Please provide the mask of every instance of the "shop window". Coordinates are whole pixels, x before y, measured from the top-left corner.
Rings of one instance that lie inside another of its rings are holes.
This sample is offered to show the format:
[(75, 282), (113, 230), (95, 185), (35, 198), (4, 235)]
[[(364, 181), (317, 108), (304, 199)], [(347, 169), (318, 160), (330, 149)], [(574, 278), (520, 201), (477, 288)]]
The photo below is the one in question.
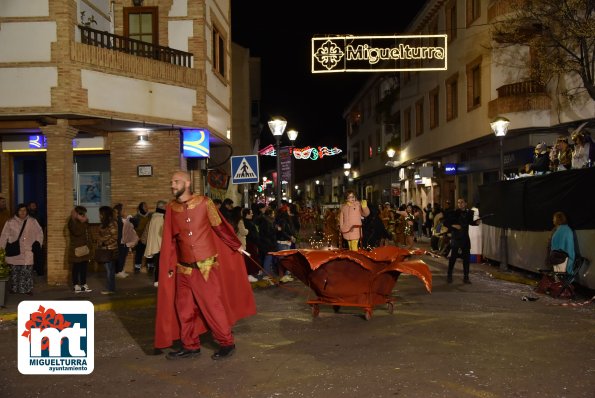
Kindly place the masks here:
[(90, 223), (99, 223), (99, 208), (103, 205), (111, 205), (111, 181), (110, 160), (109, 155), (78, 155), (74, 157), (73, 174), (74, 198), (74, 205), (81, 205), (87, 208), (87, 213)]

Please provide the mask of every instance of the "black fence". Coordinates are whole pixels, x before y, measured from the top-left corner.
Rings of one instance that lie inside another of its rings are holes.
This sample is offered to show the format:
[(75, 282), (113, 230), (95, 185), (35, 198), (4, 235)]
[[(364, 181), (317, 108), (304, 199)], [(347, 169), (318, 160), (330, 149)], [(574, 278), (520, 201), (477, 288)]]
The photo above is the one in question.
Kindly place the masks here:
[(128, 54), (152, 59), (185, 67), (191, 67), (193, 54), (170, 48), (148, 43), (142, 41), (97, 30), (85, 26), (79, 25), (81, 32), (81, 42), (88, 45), (120, 51)]
[(545, 231), (553, 229), (552, 216), (557, 211), (562, 211), (567, 215), (569, 226), (576, 230), (595, 229), (595, 167), (555, 172), (549, 174), (496, 182), (479, 187), (480, 199), (480, 213), (482, 217), (489, 214), (494, 214), (482, 220), (485, 224), (497, 227), (523, 231)]

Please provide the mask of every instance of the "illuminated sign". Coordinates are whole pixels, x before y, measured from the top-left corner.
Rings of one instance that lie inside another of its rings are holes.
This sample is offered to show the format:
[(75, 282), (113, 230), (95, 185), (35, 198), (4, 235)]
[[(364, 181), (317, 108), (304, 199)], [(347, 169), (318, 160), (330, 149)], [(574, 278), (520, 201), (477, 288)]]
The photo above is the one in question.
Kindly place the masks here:
[(182, 129), (183, 140), (183, 156), (186, 158), (208, 158), (210, 154), (210, 146), (209, 142), (210, 134), (208, 130), (198, 129)]
[(351, 72), (371, 72), (416, 71), (447, 70), (447, 34), (437, 35), (378, 36), (343, 36), (312, 38), (312, 48), (311, 53), (312, 73)]
[(314, 160), (328, 156), (333, 156), (342, 153), (342, 150), (336, 147), (330, 148), (326, 147), (322, 147), (314, 148), (308, 146), (304, 148), (299, 149), (295, 147), (293, 152), (295, 159), (310, 159)]
[(457, 164), (455, 163), (448, 163), (444, 165), (445, 174), (448, 175), (456, 175), (457, 171)]
[(32, 135), (34, 136), (29, 136), (28, 143), (28, 147), (31, 149), (38, 149), (47, 148), (47, 141), (45, 136), (43, 135)]
[[(294, 158), (302, 160), (307, 159), (315, 160), (320, 159), (326, 156), (333, 156), (342, 153), (342, 150), (336, 147), (330, 148), (325, 146), (323, 147), (312, 147), (308, 146), (304, 148), (293, 148), (292, 151)], [(276, 152), (273, 145), (269, 145), (259, 151), (259, 155), (268, 156), (276, 156)]]

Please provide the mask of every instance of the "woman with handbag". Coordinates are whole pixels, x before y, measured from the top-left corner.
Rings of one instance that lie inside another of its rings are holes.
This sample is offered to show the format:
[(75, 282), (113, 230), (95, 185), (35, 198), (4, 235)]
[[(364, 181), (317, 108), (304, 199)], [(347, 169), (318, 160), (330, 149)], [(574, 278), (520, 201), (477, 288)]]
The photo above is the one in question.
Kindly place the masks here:
[(88, 226), (87, 209), (82, 206), (76, 206), (72, 211), (68, 222), (69, 238), (69, 261), (72, 265), (72, 281), (74, 293), (89, 292), (93, 291), (88, 286), (86, 281), (87, 269), (90, 258)]
[(98, 238), (97, 247), (95, 251), (95, 258), (96, 262), (104, 264), (107, 278), (106, 290), (102, 290), (100, 294), (111, 294), (115, 293), (115, 284), (116, 264), (118, 253), (118, 226), (116, 220), (114, 220), (114, 212), (112, 208), (108, 206), (102, 206), (99, 208), (100, 222), (100, 226), (98, 232)]
[(34, 256), (32, 247), (35, 242), (42, 244), (44, 239), (42, 229), (36, 219), (28, 216), (27, 206), (24, 204), (18, 204), (15, 216), (8, 220), (5, 225), (0, 236), (0, 246), (6, 250), (6, 261), (10, 269), (10, 289), (12, 293), (19, 293), (31, 295), (33, 287), (33, 272)]
[(553, 223), (554, 227), (552, 233), (548, 258), (550, 265), (555, 266), (554, 262), (560, 261), (562, 260), (554, 260), (556, 254), (562, 252), (567, 255), (567, 260), (565, 269), (566, 273), (572, 275), (573, 273), (573, 268), (576, 256), (574, 242), (574, 232), (568, 225), (566, 214), (560, 211), (553, 214)]

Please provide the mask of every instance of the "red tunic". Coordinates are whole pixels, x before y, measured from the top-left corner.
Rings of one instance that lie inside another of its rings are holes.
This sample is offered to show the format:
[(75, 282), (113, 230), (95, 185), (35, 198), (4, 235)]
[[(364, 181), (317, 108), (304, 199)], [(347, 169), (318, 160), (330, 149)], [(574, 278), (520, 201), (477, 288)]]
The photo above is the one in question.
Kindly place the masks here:
[[(192, 263), (217, 255), (217, 266), (211, 270), (211, 276), (203, 283), (207, 286), (211, 285), (214, 291), (221, 290), (221, 300), (225, 314), (220, 314), (227, 324), (223, 328), (231, 328), (236, 321), (256, 313), (256, 307), (251, 287), (247, 279), (243, 257), (237, 250), (241, 245), (232, 227), (228, 224), (208, 197), (194, 194), (191, 199), (184, 203), (173, 201), (167, 205), (164, 223), (159, 268), (159, 282), (154, 344), (157, 349), (171, 346), (174, 341), (181, 338), (180, 321), (175, 307), (177, 262)], [(199, 334), (206, 333), (207, 327), (212, 328), (206, 315), (201, 313), (196, 325)], [(193, 278), (202, 277), (197, 269), (193, 269)]]

